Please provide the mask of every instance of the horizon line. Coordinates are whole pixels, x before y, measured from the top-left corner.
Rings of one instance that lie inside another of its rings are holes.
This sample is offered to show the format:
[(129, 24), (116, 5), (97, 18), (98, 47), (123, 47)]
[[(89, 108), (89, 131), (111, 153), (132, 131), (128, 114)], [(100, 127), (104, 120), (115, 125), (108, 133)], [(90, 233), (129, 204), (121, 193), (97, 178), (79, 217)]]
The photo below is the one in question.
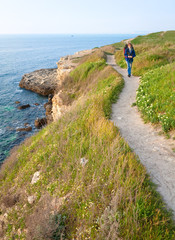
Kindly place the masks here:
[(152, 33), (148, 31), (145, 32), (141, 32), (131, 33), (0, 33), (0, 35), (46, 35), (44, 34), (51, 35), (103, 35), (101, 34), (110, 35), (115, 35), (119, 34), (123, 35), (125, 34), (130, 35), (137, 34), (141, 34)]
[(129, 32), (112, 33), (89, 33), (91, 32), (87, 33), (63, 33), (65, 32), (61, 33), (43, 33), (45, 32), (41, 33), (0, 33), (0, 35), (104, 35), (102, 34), (109, 35), (116, 35), (120, 34), (123, 35), (125, 34), (130, 35), (137, 34), (135, 35), (143, 34), (141, 35), (148, 34), (158, 32), (175, 31), (175, 30), (171, 29), (167, 30), (163, 30), (155, 31), (141, 31), (131, 32), (127, 33)]

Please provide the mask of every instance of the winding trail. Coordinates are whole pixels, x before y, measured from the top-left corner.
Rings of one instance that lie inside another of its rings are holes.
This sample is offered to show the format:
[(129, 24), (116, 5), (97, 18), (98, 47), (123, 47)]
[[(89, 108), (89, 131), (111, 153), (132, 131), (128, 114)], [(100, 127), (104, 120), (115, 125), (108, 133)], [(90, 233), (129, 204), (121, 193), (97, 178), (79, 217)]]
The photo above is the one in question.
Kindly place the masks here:
[(144, 124), (139, 112), (138, 113), (137, 107), (131, 107), (132, 103), (136, 101), (136, 91), (139, 85), (139, 77), (134, 77), (128, 78), (126, 70), (121, 68), (115, 64), (115, 59), (113, 55), (107, 55), (107, 63), (110, 65), (122, 75), (125, 81), (125, 86), (117, 102), (112, 107), (112, 120), (116, 126), (120, 129), (121, 134), (130, 146), (139, 157), (143, 165), (145, 166), (153, 181), (157, 186), (157, 190), (162, 196), (165, 202), (169, 208), (173, 210), (173, 215), (175, 220), (175, 153), (173, 153), (172, 149), (174, 146), (173, 140), (168, 140), (163, 136), (158, 135), (158, 131), (150, 124)]

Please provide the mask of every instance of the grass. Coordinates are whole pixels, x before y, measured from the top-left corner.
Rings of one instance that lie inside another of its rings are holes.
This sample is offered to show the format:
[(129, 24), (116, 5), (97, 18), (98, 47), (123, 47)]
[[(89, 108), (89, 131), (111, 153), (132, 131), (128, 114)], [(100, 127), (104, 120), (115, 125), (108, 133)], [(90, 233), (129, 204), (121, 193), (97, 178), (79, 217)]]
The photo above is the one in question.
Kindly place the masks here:
[[(136, 53), (136, 57), (133, 64), (133, 69), (132, 71), (134, 75), (141, 75), (141, 83), (137, 93), (137, 105), (143, 116), (145, 120), (157, 124), (161, 125), (164, 132), (170, 131), (175, 129), (175, 125), (174, 98), (174, 90), (175, 80), (174, 73), (175, 51), (175, 31), (169, 31), (163, 32), (154, 33), (144, 36), (139, 36), (131, 41), (134, 46)], [(123, 54), (123, 49), (116, 52), (116, 61), (121, 67), (126, 68), (126, 63)]]
[[(0, 175), (1, 179), (0, 186), (1, 194), (0, 198), (1, 214), (8, 213), (4, 234), (8, 240), (17, 239), (95, 239), (101, 240), (106, 239), (149, 239), (170, 240), (175, 238), (175, 228), (170, 215), (166, 210), (163, 202), (155, 190), (155, 186), (151, 183), (146, 171), (128, 145), (120, 135), (118, 130), (110, 120), (111, 104), (117, 100), (124, 83), (120, 75), (111, 67), (105, 65), (103, 58), (89, 56), (90, 61), (86, 59), (80, 66), (71, 73), (71, 80), (81, 89), (86, 81), (86, 88), (72, 104), (71, 110), (64, 115), (56, 122), (50, 124), (21, 145), (13, 160), (5, 162)], [(13, 198), (18, 195), (18, 201), (8, 209), (2, 204), (5, 197)], [(40, 171), (40, 180), (31, 186), (32, 176), (36, 171)], [(36, 200), (32, 206), (27, 201), (27, 196), (36, 195)], [(82, 166), (80, 161), (82, 157), (87, 159), (86, 165)]]
[(149, 71), (143, 75), (140, 85), (137, 92), (137, 105), (142, 113), (145, 119), (150, 121), (153, 123), (160, 123), (164, 131), (167, 132), (170, 130), (175, 129), (175, 92), (171, 90), (173, 90), (175, 86), (175, 63), (160, 67), (154, 70)]
[(101, 59), (101, 60), (94, 62), (86, 62), (77, 67), (76, 69), (72, 71), (70, 75), (73, 79), (74, 84), (75, 84), (80, 81), (83, 81), (87, 79), (88, 75), (92, 74), (95, 70), (99, 70), (103, 69), (106, 63), (104, 59)]

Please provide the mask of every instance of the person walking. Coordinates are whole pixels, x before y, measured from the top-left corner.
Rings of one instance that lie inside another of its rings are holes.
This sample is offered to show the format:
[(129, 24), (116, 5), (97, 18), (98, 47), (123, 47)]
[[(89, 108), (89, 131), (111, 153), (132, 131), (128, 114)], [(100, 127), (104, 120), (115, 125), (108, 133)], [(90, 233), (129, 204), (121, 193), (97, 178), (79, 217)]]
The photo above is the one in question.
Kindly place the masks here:
[(131, 76), (131, 72), (133, 60), (134, 57), (136, 56), (135, 51), (132, 44), (130, 43), (128, 43), (128, 47), (126, 49), (125, 47), (124, 54), (127, 65), (128, 75), (129, 78)]

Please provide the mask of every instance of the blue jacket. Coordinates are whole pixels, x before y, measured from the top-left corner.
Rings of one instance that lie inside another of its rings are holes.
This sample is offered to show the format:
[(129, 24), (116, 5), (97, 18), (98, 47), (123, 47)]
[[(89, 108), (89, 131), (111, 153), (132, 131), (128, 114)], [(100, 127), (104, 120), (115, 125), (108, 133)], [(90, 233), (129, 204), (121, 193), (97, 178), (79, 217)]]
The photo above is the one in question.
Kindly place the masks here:
[[(133, 62), (133, 58), (136, 56), (135, 51), (132, 47), (132, 49), (131, 53), (130, 53), (128, 48), (126, 48), (124, 53), (125, 59), (125, 60), (129, 62)], [(132, 58), (128, 58), (128, 56), (132, 56)]]

